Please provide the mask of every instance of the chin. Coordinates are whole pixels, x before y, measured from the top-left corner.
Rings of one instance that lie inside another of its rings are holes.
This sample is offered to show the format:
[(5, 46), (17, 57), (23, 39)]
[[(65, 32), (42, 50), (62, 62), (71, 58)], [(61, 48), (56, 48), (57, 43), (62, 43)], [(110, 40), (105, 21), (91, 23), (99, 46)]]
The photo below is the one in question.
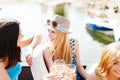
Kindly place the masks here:
[(55, 39), (50, 39), (51, 42), (55, 41), (53, 40)]

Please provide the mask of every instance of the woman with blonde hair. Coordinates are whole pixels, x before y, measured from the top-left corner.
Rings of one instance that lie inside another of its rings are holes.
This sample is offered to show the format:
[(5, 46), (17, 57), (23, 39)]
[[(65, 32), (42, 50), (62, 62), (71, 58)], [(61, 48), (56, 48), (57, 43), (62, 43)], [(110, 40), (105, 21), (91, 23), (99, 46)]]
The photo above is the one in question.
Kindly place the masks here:
[(103, 51), (101, 56), (100, 61), (98, 64), (97, 69), (96, 67), (95, 72), (88, 76), (87, 80), (120, 80), (120, 43), (116, 42), (109, 44)]
[[(66, 64), (72, 64), (76, 65), (76, 80), (85, 80), (87, 75), (86, 76), (85, 70), (84, 70), (80, 61), (79, 52), (79, 48), (78, 41), (75, 39), (69, 38), (68, 35), (70, 32), (69, 33), (70, 22), (67, 18), (60, 16), (56, 15), (53, 20), (47, 20), (47, 24), (48, 25), (44, 26), (48, 28), (48, 35), (49, 39), (45, 44), (45, 45), (41, 47), (43, 47), (41, 52), (43, 53), (38, 52), (41, 54), (39, 55), (43, 55), (40, 59), (44, 58), (44, 62), (46, 67), (43, 70), (43, 67), (41, 72), (45, 70), (46, 72), (46, 69), (49, 73), (50, 72), (50, 68), (53, 64), (55, 60), (60, 59), (64, 60)], [(29, 54), (28, 56), (27, 54), (26, 58), (27, 64), (31, 66), (34, 65), (35, 61), (34, 62), (30, 59), (32, 59)], [(38, 80), (42, 77), (39, 77), (33, 74), (37, 73), (36, 72), (41, 75), (44, 73), (39, 73), (37, 72), (41, 69), (35, 69), (37, 70), (32, 70), (33, 75), (34, 79)], [(51, 76), (51, 80), (55, 80), (57, 79), (55, 78), (59, 76), (49, 75), (48, 74), (49, 79)], [(39, 66), (44, 66), (44, 64), (40, 65), (38, 64), (37, 66), (39, 65)], [(42, 61), (43, 63), (43, 60), (37, 60), (40, 62)], [(33, 51), (33, 55), (35, 53), (34, 49)], [(42, 67), (38, 67), (40, 68)]]
[(48, 31), (49, 41), (43, 51), (43, 54), (44, 58), (48, 71), (50, 71), (50, 68), (55, 60), (60, 59), (64, 60), (66, 64), (75, 64), (77, 68), (76, 69), (76, 80), (82, 80), (86, 79), (86, 74), (81, 64), (79, 54), (79, 47), (78, 42), (77, 40), (68, 38), (68, 34), (70, 33), (69, 30), (70, 25), (70, 21), (64, 17), (60, 16), (57, 15), (53, 20), (50, 20), (50, 24), (46, 27), (48, 27)]

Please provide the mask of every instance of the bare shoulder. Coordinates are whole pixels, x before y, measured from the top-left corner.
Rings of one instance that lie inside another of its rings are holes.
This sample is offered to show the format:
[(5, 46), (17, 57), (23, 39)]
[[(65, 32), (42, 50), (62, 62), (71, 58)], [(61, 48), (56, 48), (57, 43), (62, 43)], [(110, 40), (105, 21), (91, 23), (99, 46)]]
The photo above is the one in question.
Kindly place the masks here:
[(5, 65), (4, 66), (4, 62), (0, 61), (0, 69), (4, 69)]
[(78, 46), (79, 42), (77, 39), (76, 39), (74, 39), (76, 45), (77, 44)]
[(96, 75), (97, 74), (93, 73), (89, 75), (88, 76), (86, 80), (96, 80)]
[(52, 54), (49, 47), (45, 47), (43, 50), (43, 56), (47, 58), (52, 57)]
[(45, 56), (49, 55), (50, 51), (49, 52), (49, 47), (45, 47), (47, 48), (44, 48), (43, 53), (43, 55), (47, 55)]
[(10, 80), (10, 79), (6, 71), (4, 62), (0, 62), (0, 80)]

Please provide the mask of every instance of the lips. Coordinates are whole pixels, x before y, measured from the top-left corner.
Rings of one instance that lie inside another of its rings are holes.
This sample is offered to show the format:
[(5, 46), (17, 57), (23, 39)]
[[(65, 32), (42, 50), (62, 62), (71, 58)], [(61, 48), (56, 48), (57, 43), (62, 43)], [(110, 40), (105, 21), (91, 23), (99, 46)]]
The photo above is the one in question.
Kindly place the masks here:
[(119, 77), (120, 77), (120, 70), (116, 70), (114, 71), (116, 76)]

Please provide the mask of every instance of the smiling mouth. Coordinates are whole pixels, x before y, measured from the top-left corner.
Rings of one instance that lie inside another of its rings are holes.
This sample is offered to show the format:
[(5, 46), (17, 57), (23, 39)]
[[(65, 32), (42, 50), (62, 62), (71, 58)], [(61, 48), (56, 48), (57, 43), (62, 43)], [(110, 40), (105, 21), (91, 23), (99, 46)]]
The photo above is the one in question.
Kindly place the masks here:
[(116, 73), (120, 75), (120, 71), (115, 71)]

